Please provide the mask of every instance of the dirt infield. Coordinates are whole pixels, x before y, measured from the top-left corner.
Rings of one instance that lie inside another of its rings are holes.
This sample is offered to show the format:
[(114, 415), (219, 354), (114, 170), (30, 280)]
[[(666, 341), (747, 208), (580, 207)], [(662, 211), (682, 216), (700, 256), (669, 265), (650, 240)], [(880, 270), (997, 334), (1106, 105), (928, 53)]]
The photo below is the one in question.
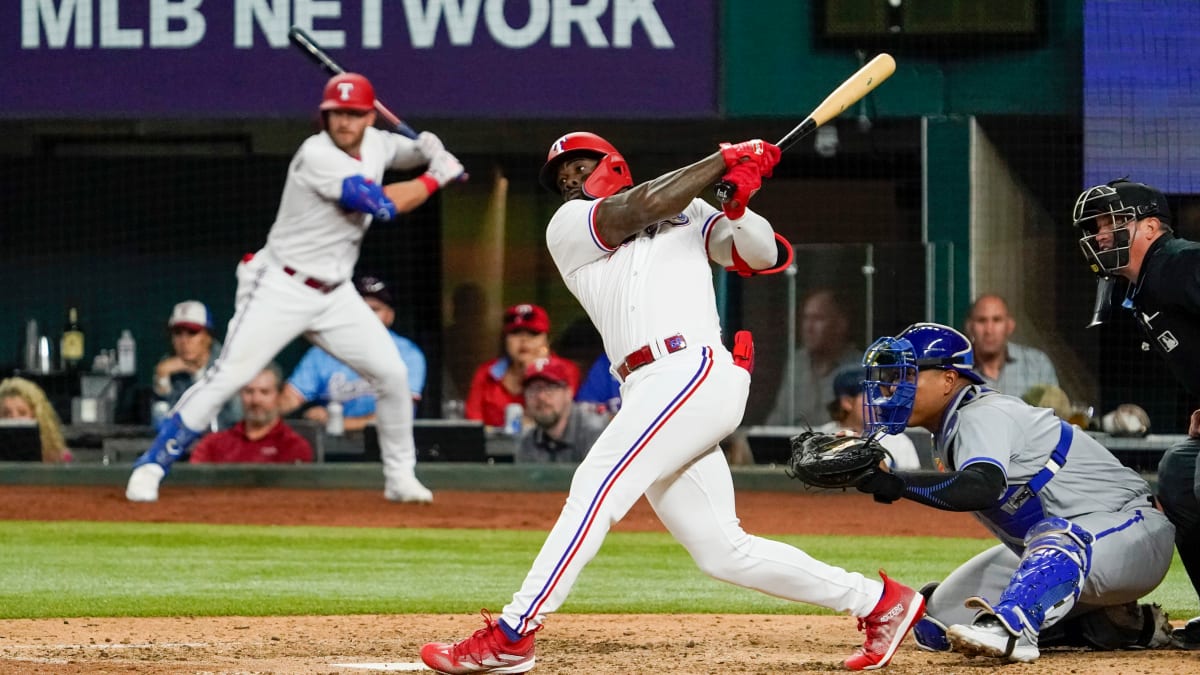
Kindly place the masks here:
[[(416, 652), (428, 640), (460, 638), (483, 625), (478, 616), (390, 615), (380, 616), (108, 619), (86, 618), (0, 621), (0, 673), (343, 673), (421, 670)], [(539, 637), (538, 673), (771, 673), (842, 672), (841, 661), (862, 640), (850, 617), (719, 615), (555, 615)], [(459, 527), (549, 529), (566, 494), (562, 493), (505, 493), (503, 514), (496, 509), (498, 494), (440, 491), (432, 506), (388, 504), (376, 492), (349, 490), (170, 488), (156, 504), (127, 504), (119, 487), (6, 487), (0, 491), (0, 519), (86, 520), (403, 527)], [(931, 519), (929, 509), (905, 502), (883, 507), (857, 494), (743, 493), (738, 496), (738, 512), (747, 531), (764, 534), (887, 533), (891, 535), (988, 536), (968, 515), (945, 513)], [(1046, 653), (1036, 664), (1005, 667), (1013, 673), (1200, 673), (1200, 653), (1171, 651), (1103, 653), (1057, 650)], [(887, 669), (888, 673), (989, 674), (999, 665), (996, 661), (918, 651), (909, 641)], [(615, 528), (620, 531), (662, 531), (648, 506), (643, 501)]]

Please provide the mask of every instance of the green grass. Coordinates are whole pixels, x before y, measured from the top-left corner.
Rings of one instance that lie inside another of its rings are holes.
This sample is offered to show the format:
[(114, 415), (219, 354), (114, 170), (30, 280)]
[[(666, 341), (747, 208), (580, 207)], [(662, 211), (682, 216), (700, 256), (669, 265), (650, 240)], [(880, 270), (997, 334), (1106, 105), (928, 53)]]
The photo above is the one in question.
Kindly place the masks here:
[[(0, 521), (0, 618), (405, 613), (473, 613), (481, 607), (500, 608), (517, 589), (545, 536), (543, 532), (421, 529), (231, 526), (223, 525)], [(598, 556), (584, 571), (562, 611), (580, 613), (829, 613), (813, 606), (798, 605), (712, 580), (699, 572), (684, 550), (665, 533), (612, 533)], [(819, 560), (869, 574), (882, 566), (893, 576), (914, 585), (942, 577), (992, 541), (976, 539), (793, 536), (776, 538), (798, 546)], [(1165, 583), (1150, 596), (1176, 618), (1198, 614), (1188, 582), (1177, 559)]]

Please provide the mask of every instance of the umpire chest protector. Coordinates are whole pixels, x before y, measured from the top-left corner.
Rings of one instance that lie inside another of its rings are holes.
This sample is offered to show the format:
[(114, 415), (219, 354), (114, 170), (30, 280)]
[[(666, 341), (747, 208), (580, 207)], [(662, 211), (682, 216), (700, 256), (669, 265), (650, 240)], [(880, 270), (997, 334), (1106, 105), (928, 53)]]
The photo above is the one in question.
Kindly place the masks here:
[(1132, 286), (1123, 304), (1131, 310), (1147, 342), (1168, 362), (1179, 381), (1194, 395), (1200, 395), (1200, 313), (1196, 305), (1200, 300), (1200, 243), (1164, 235), (1153, 243), (1144, 261), (1141, 275), (1136, 285)]

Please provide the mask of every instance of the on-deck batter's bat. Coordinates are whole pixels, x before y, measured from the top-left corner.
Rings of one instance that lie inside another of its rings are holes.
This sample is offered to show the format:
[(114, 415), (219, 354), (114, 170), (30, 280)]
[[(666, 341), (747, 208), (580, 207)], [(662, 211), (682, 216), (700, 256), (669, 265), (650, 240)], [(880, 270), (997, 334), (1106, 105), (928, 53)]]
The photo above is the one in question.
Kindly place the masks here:
[[(331, 75), (338, 75), (347, 71), (329, 56), (306, 31), (298, 26), (292, 26), (289, 31), (289, 40)], [(400, 133), (412, 139), (417, 139), (418, 133), (403, 121), (376, 98), (374, 105), (377, 112)]]
[[(892, 55), (881, 53), (863, 66), (841, 84), (831, 93), (801, 122), (775, 144), (785, 150), (797, 141), (813, 132), (820, 126), (832, 119), (860, 100), (894, 73), (896, 65)], [(722, 180), (715, 185), (717, 197), (721, 202), (729, 201), (736, 187)]]

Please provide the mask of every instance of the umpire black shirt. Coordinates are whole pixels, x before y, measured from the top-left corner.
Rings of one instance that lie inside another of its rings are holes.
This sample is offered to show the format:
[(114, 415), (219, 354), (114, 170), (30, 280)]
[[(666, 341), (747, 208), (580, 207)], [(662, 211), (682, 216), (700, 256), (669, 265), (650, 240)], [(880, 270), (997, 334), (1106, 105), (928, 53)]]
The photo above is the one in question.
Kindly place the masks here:
[(1153, 242), (1146, 254), (1136, 285), (1131, 285), (1124, 305), (1131, 309), (1146, 338), (1164, 358), (1176, 376), (1193, 396), (1200, 396), (1200, 244), (1165, 234)]

